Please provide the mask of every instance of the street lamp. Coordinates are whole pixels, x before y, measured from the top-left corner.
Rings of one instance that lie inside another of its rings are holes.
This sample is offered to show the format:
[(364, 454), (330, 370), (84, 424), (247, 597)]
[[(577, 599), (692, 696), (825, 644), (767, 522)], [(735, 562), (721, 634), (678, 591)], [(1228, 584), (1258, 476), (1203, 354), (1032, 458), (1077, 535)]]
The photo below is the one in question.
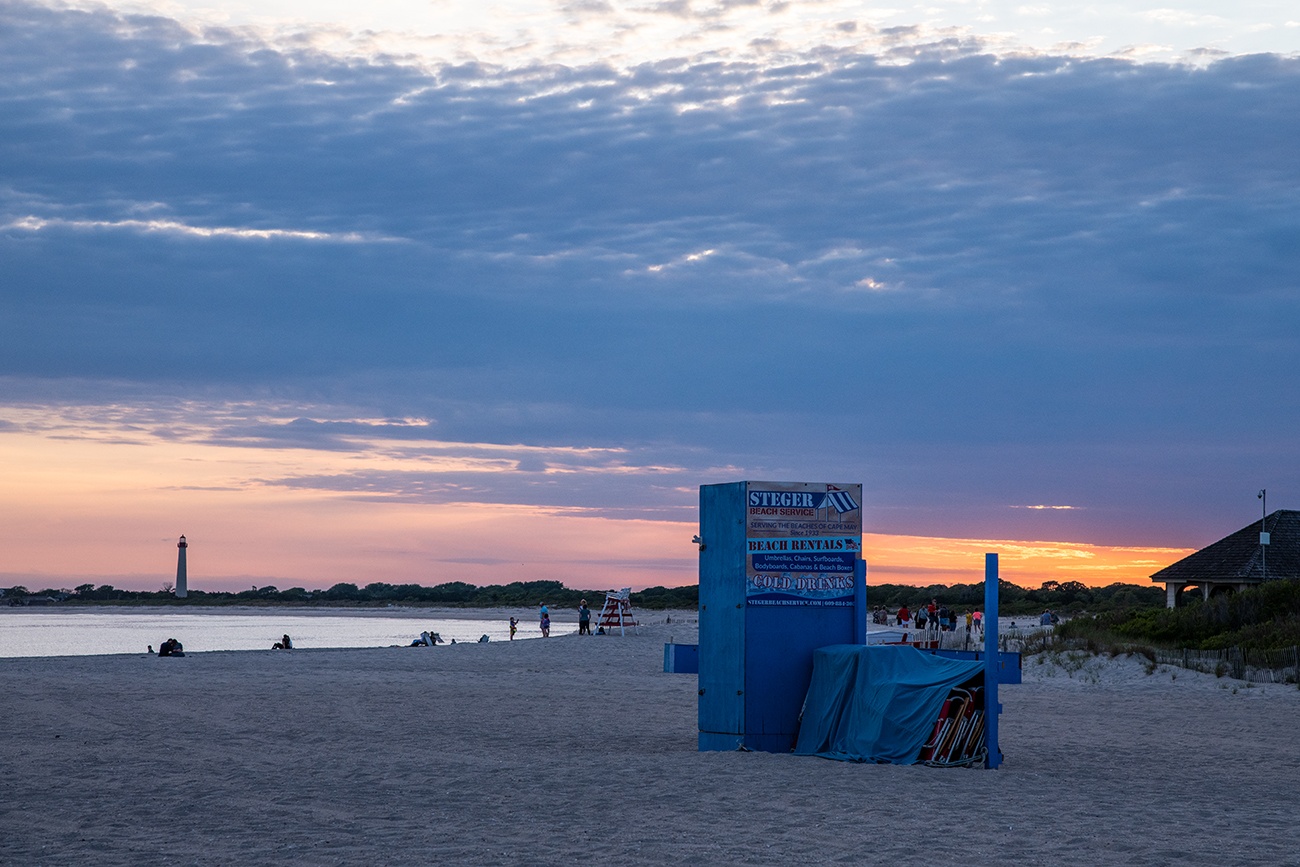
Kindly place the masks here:
[(1261, 489), (1257, 495), (1261, 502), (1261, 530), (1260, 534), (1262, 581), (1266, 581), (1267, 577), (1266, 564), (1266, 557), (1267, 547), (1270, 543), (1270, 538), (1265, 526), (1266, 516), (1266, 489)]

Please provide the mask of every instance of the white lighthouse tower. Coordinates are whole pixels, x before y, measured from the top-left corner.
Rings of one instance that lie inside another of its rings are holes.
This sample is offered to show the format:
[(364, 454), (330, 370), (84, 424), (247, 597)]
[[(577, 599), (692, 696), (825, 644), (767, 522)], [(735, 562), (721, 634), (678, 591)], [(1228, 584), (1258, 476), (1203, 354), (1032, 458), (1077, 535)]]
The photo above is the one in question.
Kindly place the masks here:
[(187, 594), (187, 574), (186, 553), (188, 545), (185, 536), (181, 535), (178, 542), (178, 558), (175, 588), (174, 593), (177, 598), (186, 598)]

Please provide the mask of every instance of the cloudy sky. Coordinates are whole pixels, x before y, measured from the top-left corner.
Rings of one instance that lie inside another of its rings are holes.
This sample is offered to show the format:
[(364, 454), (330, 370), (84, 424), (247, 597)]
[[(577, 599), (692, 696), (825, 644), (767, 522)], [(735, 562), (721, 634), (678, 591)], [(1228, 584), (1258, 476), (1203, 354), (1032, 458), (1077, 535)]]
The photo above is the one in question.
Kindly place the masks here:
[(1261, 487), (1271, 509), (1300, 506), (1300, 55), (1300, 13), (1285, 2), (1076, 4), (943, 0), (923, 5), (767, 0), (559, 0), (326, 2), (185, 0), (73, 5), (0, 0), (0, 583), (66, 587), (86, 581), (155, 590), (174, 570), (176, 536), (188, 534), (191, 585), (202, 589), (556, 579), (581, 588), (694, 583), (699, 485), (746, 479), (862, 483), (873, 581), (978, 581), (985, 549), (1004, 552), (1003, 576), (1017, 583), (1134, 581), (1259, 517)]

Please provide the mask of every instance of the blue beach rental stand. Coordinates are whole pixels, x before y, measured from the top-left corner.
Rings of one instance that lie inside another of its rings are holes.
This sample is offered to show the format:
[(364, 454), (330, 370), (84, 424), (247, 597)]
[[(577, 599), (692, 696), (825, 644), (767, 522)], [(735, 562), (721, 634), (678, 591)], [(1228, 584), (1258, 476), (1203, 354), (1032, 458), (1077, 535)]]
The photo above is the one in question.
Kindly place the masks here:
[(827, 645), (861, 643), (865, 627), (861, 588), (861, 484), (747, 482), (700, 486), (699, 750), (791, 751), (796, 740), (799, 714), (811, 677), (813, 650)]

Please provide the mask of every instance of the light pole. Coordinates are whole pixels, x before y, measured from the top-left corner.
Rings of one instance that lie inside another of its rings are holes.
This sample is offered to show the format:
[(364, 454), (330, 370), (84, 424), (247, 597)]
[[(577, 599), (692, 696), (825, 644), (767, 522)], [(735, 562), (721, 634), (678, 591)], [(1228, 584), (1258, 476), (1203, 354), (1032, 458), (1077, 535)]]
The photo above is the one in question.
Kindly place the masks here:
[(1262, 581), (1267, 581), (1266, 560), (1267, 546), (1270, 544), (1269, 535), (1266, 531), (1266, 489), (1261, 489), (1258, 494), (1258, 497), (1261, 501), (1261, 526), (1260, 537), (1261, 555)]

